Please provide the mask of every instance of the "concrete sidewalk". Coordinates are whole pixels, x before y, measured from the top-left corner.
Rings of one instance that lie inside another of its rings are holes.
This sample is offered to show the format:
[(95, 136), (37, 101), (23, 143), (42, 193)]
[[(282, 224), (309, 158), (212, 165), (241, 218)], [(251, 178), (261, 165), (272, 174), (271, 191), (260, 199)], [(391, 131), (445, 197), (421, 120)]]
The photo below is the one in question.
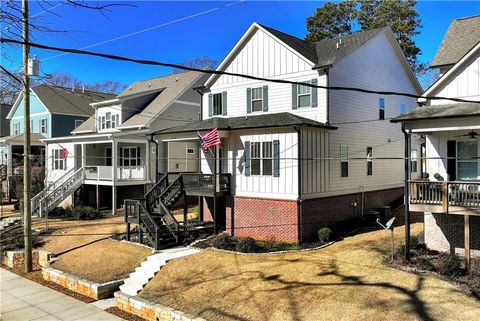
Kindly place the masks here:
[(0, 275), (1, 279), (0, 288), (0, 300), (1, 304), (0, 313), (0, 320), (4, 321), (51, 320), (78, 320), (93, 321), (97, 320), (120, 321), (124, 319), (122, 319), (100, 309), (93, 305), (85, 303), (37, 283), (21, 277), (4, 269), (0, 269)]

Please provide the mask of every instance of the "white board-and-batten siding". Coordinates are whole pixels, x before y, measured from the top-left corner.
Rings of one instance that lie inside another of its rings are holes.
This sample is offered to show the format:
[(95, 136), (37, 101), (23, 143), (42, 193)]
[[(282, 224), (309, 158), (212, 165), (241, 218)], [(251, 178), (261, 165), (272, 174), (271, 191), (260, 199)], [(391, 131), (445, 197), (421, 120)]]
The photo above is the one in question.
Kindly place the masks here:
[[(317, 79), (318, 85), (327, 86), (327, 76), (312, 69), (313, 63), (307, 60), (259, 28), (226, 66), (226, 71), (273, 79), (282, 79), (301, 82)], [(326, 90), (318, 89), (317, 94), (318, 106), (313, 108), (309, 107), (292, 109), (292, 85), (252, 80), (235, 76), (221, 75), (210, 87), (210, 94), (226, 92), (227, 96), (227, 114), (222, 117), (232, 117), (243, 116), (247, 114), (247, 88), (254, 88), (268, 86), (268, 113), (288, 112), (321, 122), (326, 122)], [(203, 119), (209, 118), (208, 110), (209, 94), (204, 94), (203, 99)], [(247, 115), (257, 115), (265, 112), (252, 112)]]
[[(417, 105), (415, 99), (401, 96), (386, 96), (348, 91), (330, 91), (330, 105), (329, 112), (331, 124), (339, 128), (330, 132), (330, 154), (332, 158), (330, 168), (330, 194), (337, 194), (357, 192), (363, 190), (377, 190), (402, 186), (404, 173), (403, 168), (404, 144), (403, 135), (400, 124), (391, 124), (390, 119), (399, 116), (401, 112), (401, 104), (405, 105), (407, 111)], [(386, 33), (380, 33), (349, 55), (337, 62), (329, 71), (330, 81), (330, 86), (338, 86), (366, 88), (371, 90), (405, 92), (413, 94), (418, 94), (415, 88), (390, 41)], [(341, 177), (340, 145), (348, 145), (349, 167), (349, 177)], [(366, 157), (367, 147), (373, 147), (373, 175), (367, 175), (367, 162)], [(385, 101), (385, 120), (379, 120), (379, 101), (382, 97)], [(419, 142), (415, 141), (411, 143), (414, 149), (419, 149)], [(399, 158), (395, 159), (374, 159), (376, 158)], [(362, 158), (357, 160), (352, 158)]]
[[(465, 67), (456, 72), (450, 76), (450, 80), (448, 81), (437, 90), (434, 96), (439, 97), (459, 98), (471, 100), (480, 101), (480, 53), (476, 53), (478, 54), (465, 62)], [(455, 103), (455, 102), (447, 100), (431, 100), (430, 105), (437, 105)]]
[[(232, 187), (232, 191), (236, 196), (253, 197), (284, 199), (298, 199), (298, 184), (297, 165), (298, 151), (297, 147), (298, 133), (290, 129), (266, 129), (264, 130), (256, 130), (232, 132), (222, 140), (222, 147), (225, 151), (222, 171), (232, 173), (231, 181)], [(278, 139), (280, 152), (279, 154), (280, 164), (278, 178), (271, 175), (245, 175), (245, 142), (271, 142)], [(203, 173), (211, 173), (212, 169), (211, 154), (203, 152), (201, 168)]]

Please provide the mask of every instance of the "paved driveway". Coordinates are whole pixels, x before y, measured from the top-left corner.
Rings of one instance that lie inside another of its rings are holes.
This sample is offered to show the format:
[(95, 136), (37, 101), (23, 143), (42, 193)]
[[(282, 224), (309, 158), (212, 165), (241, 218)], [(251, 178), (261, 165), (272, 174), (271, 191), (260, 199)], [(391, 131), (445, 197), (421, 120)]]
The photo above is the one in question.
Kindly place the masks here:
[(92, 321), (96, 320), (117, 321), (123, 320), (94, 306), (75, 299), (66, 295), (14, 274), (4, 269), (0, 269), (1, 282), (0, 285), (0, 300), (1, 304), (0, 313), (0, 320), (6, 321), (49, 320), (79, 320)]

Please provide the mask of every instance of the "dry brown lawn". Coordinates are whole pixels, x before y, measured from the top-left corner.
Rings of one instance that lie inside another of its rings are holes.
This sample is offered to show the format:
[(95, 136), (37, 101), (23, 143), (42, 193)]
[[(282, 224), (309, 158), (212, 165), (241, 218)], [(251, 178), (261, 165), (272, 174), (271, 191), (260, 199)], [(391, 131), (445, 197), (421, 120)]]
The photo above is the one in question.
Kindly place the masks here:
[[(114, 217), (108, 217), (91, 220), (57, 219), (48, 219), (48, 227), (49, 233), (42, 236), (42, 249), (58, 254), (66, 252), (102, 239), (110, 238), (115, 232), (126, 232), (123, 215), (120, 214)], [(33, 218), (32, 227), (43, 231), (45, 228), (45, 218)]]
[[(324, 249), (299, 253), (247, 256), (217, 252), (208, 250), (198, 254), (169, 262), (152, 280), (140, 294), (143, 298), (201, 316), (209, 320), (371, 320), (478, 320), (480, 313), (480, 303), (460, 290), (457, 286), (434, 277), (403, 272), (383, 266), (382, 260), (389, 250), (389, 234), (383, 230), (355, 235)], [(398, 244), (403, 236), (403, 226), (395, 230)], [(418, 234), (422, 229), (422, 224), (414, 224), (413, 233)]]
[(149, 256), (152, 252), (147, 248), (123, 242), (112, 240), (102, 240), (68, 252), (59, 256), (59, 260), (52, 264), (53, 268), (79, 276), (88, 280), (100, 283), (127, 278), (128, 274), (134, 271), (137, 266)]

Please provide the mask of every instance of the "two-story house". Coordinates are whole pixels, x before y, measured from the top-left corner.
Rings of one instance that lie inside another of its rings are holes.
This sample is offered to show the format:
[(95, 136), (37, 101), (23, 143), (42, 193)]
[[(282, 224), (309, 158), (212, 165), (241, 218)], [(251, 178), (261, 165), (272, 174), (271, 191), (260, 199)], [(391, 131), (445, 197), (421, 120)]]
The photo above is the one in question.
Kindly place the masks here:
[[(79, 89), (45, 85), (34, 86), (30, 90), (30, 118), (31, 146), (32, 164), (34, 170), (42, 170), (45, 162), (45, 146), (41, 139), (67, 135), (91, 116), (93, 111), (89, 104), (98, 101), (111, 98), (113, 94), (102, 93)], [(9, 122), (9, 135), (0, 138), (0, 153), (2, 157), (2, 164), (6, 164), (6, 173), (10, 176), (22, 173), (23, 163), (24, 104), (23, 99), (23, 92), (21, 92), (6, 117)], [(3, 191), (8, 191), (8, 180), (5, 180)]]
[[(143, 197), (148, 185), (156, 181), (157, 172), (198, 171), (198, 162), (186, 160), (197, 157), (197, 143), (173, 143), (158, 144), (151, 135), (160, 130), (195, 120), (199, 117), (201, 96), (194, 88), (201, 86), (205, 81), (205, 76), (196, 72), (186, 72), (137, 82), (129, 86), (117, 96), (90, 104), (93, 116), (72, 131), (70, 136), (43, 139), (47, 147), (47, 185), (45, 190), (32, 199), (32, 212), (50, 210), (59, 204), (70, 205), (76, 202), (96, 207), (97, 209), (110, 208), (113, 212), (122, 205), (125, 198)], [(169, 153), (171, 158), (167, 159)]]
[[(439, 68), (441, 76), (424, 94), (425, 98), (419, 100), (421, 106), (393, 120), (395, 122), (402, 122), (406, 130), (412, 134), (420, 134), (426, 136), (424, 175), (422, 180), (414, 180), (410, 182), (410, 193), (409, 202), (411, 211), (424, 213), (425, 242), (428, 247), (434, 250), (463, 254), (469, 259), (470, 251), (475, 255), (480, 255), (480, 160), (480, 145), (479, 141), (480, 127), (480, 16), (455, 19), (451, 24), (432, 63), (432, 68)], [(462, 102), (439, 99), (430, 99), (434, 97), (441, 98), (456, 98), (473, 102)]]
[[(203, 135), (212, 128), (217, 128), (221, 138), (217, 163), (209, 151), (202, 151), (200, 168), (202, 175), (212, 174), (215, 163), (220, 174), (214, 181), (216, 189), (213, 193), (197, 193), (204, 198), (202, 213), (204, 219), (214, 219), (219, 229), (224, 229), (237, 236), (249, 236), (260, 239), (296, 242), (315, 240), (319, 228), (340, 221), (363, 217), (367, 210), (381, 204), (388, 204), (403, 195), (403, 136), (398, 125), (387, 121), (411, 109), (417, 104), (413, 98), (356, 92), (348, 90), (330, 90), (302, 85), (307, 84), (334, 87), (353, 87), (381, 91), (391, 91), (421, 94), (421, 88), (394, 36), (389, 28), (360, 32), (343, 37), (311, 43), (254, 22), (219, 66), (217, 70), (266, 78), (268, 80), (253, 80), (237, 76), (217, 74), (210, 76), (204, 85), (202, 120), (164, 130), (158, 136), (161, 141), (195, 141), (199, 133)], [(192, 176), (185, 176), (182, 182), (188, 193), (192, 186)], [(274, 80), (289, 80), (300, 84), (279, 83)], [(203, 175), (199, 180), (207, 181)]]

